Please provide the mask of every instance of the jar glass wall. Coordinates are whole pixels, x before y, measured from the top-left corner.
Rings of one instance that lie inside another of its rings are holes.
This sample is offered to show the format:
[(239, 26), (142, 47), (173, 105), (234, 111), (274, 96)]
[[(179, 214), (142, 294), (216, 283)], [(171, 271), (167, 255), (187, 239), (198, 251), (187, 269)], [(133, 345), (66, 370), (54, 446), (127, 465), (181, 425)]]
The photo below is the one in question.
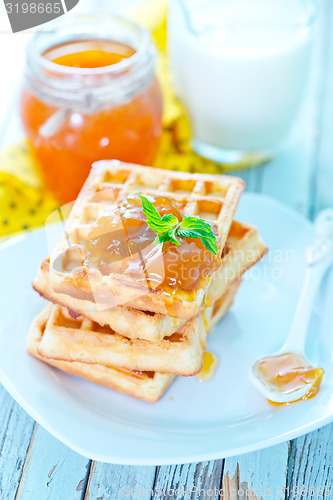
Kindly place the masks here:
[(47, 184), (62, 202), (70, 201), (76, 197), (94, 161), (105, 159), (114, 159), (148, 165), (153, 162), (157, 153), (161, 134), (162, 100), (161, 91), (154, 74), (154, 49), (148, 32), (132, 22), (117, 16), (81, 16), (54, 24), (54, 30), (39, 33), (29, 45), (27, 55), (26, 82), (21, 94), (21, 116), (30, 146)]

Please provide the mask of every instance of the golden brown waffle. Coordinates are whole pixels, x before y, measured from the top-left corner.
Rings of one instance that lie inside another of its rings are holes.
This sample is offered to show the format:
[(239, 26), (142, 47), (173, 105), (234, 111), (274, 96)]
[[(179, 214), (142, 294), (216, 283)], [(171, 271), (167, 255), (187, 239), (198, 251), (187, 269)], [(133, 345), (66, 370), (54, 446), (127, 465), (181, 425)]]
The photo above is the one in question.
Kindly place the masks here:
[[(55, 306), (49, 304), (34, 320), (30, 328), (28, 337), (27, 348), (29, 353), (38, 359), (60, 370), (69, 374), (78, 376), (96, 384), (105, 386), (114, 390), (144, 401), (153, 403), (159, 400), (176, 377), (172, 374), (165, 374), (156, 372), (134, 371), (126, 370), (113, 367), (109, 367), (99, 364), (91, 364), (75, 361), (70, 362), (57, 360), (43, 357), (40, 353), (40, 345), (43, 339), (52, 310)], [(227, 301), (226, 297), (219, 299), (213, 307), (210, 320), (210, 329), (214, 328), (220, 319), (224, 316), (231, 304), (238, 287), (239, 283), (235, 282), (235, 287), (233, 291), (230, 288), (230, 293)], [(222, 301), (224, 305), (222, 308)]]
[(236, 280), (216, 304), (204, 310), (186, 324), (173, 335), (154, 343), (142, 339), (131, 340), (118, 334), (108, 327), (103, 327), (82, 316), (73, 319), (65, 308), (53, 304), (44, 333), (38, 348), (38, 353), (44, 358), (70, 362), (83, 362), (89, 364), (97, 364), (112, 367), (118, 367), (133, 371), (158, 371), (162, 373), (171, 373), (186, 376), (194, 375), (202, 369), (203, 353), (206, 346), (206, 339), (211, 327), (210, 323), (213, 315), (220, 317), (225, 314), (232, 303), (239, 286), (241, 280)]
[(144, 401), (153, 403), (159, 400), (171, 384), (176, 375), (168, 374), (163, 374), (155, 372), (138, 372), (118, 369), (96, 364), (95, 365), (78, 362), (68, 362), (60, 361), (44, 358), (39, 354), (38, 349), (43, 337), (52, 307), (50, 304), (36, 317), (31, 326), (29, 331), (27, 348), (30, 354), (44, 362), (60, 370), (69, 374), (78, 376), (96, 384), (101, 385), (114, 390)]
[[(223, 250), (237, 205), (244, 188), (244, 182), (236, 177), (220, 175), (191, 174), (174, 172), (127, 164), (116, 161), (102, 161), (95, 164), (73, 208), (66, 225), (66, 233), (56, 246), (50, 260), (50, 277), (53, 290), (77, 299), (93, 301), (106, 304), (106, 307), (120, 305), (180, 318), (189, 319), (196, 315), (203, 301), (211, 276), (202, 281), (190, 292), (180, 289), (153, 288), (133, 277), (130, 273), (118, 272), (103, 275), (98, 267), (83, 265), (86, 260), (86, 253), (81, 243), (87, 239), (89, 232), (101, 213), (116, 213), (118, 205), (131, 194), (137, 193), (162, 196), (181, 205), (183, 214), (200, 217), (209, 222), (217, 237), (219, 253)], [(154, 275), (154, 269), (148, 268), (142, 269), (142, 277)]]
[(221, 268), (213, 277), (207, 291), (205, 303), (207, 307), (217, 300), (217, 297), (221, 297), (231, 283), (236, 279), (240, 277), (249, 269), (253, 266), (267, 253), (268, 249), (264, 242), (259, 235), (258, 229), (253, 226), (239, 222), (233, 221), (227, 241), (223, 251), (222, 264)]
[[(174, 318), (167, 315), (136, 310), (132, 308), (120, 307), (99, 310), (95, 303), (85, 300), (77, 299), (68, 295), (55, 293), (51, 286), (49, 276), (49, 260), (44, 260), (33, 283), (35, 290), (48, 300), (70, 309), (74, 317), (80, 314), (100, 324), (109, 326), (121, 335), (133, 339), (139, 338), (153, 342), (158, 342), (174, 333), (186, 323), (185, 319)], [(208, 302), (212, 303), (225, 292), (234, 280), (239, 277), (262, 257), (267, 250), (255, 227), (245, 224), (233, 221), (224, 250), (221, 270), (215, 275), (208, 289)]]

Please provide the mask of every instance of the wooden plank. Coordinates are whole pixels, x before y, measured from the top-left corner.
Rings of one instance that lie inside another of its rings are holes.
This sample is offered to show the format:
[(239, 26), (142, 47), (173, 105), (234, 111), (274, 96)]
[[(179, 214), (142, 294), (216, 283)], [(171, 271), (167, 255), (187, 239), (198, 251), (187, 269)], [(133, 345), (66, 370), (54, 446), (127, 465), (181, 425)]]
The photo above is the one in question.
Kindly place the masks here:
[(225, 459), (222, 484), (222, 500), (229, 500), (248, 499), (255, 500), (265, 500), (271, 498), (275, 500), (284, 499), (286, 483), (288, 458), (288, 443), (283, 444), (237, 457), (229, 458)]
[(223, 467), (223, 460), (217, 460), (215, 461), (203, 462), (180, 465), (174, 465), (158, 467), (156, 475), (153, 495), (151, 500), (156, 500), (162, 498), (165, 500), (188, 500), (194, 498), (219, 500), (220, 496), (219, 493), (221, 485), (221, 479)]
[(290, 453), (288, 467), (288, 488), (286, 498), (288, 500), (296, 500), (303, 497), (308, 498), (331, 498), (333, 493), (333, 474), (332, 467), (333, 445), (333, 424), (331, 424), (291, 442)]
[(326, 0), (326, 4), (325, 13), (327, 17), (326, 55), (325, 62), (325, 78), (322, 88), (322, 102), (318, 128), (318, 146), (316, 158), (316, 174), (313, 183), (313, 191), (314, 203), (312, 208), (313, 216), (320, 210), (327, 207), (333, 207), (333, 164), (332, 160), (333, 154), (333, 119), (333, 56), (333, 4), (330, 0)]
[(236, 176), (241, 178), (245, 181), (246, 185), (246, 191), (253, 192), (261, 192), (261, 182), (263, 169), (265, 168), (265, 164), (260, 166), (254, 167), (246, 169), (241, 169), (231, 170), (228, 174)]
[[(4, 389), (0, 384), (0, 500), (14, 499), (15, 497), (22, 472), (27, 451), (29, 446), (35, 423), (19, 406)], [(4, 143), (17, 104), (15, 103), (16, 95), (13, 94), (8, 101), (8, 114), (1, 115), (0, 124), (0, 145)]]
[(0, 500), (10, 500), (14, 499), (24, 465), (24, 462), (34, 428), (34, 422), (14, 401), (4, 389), (0, 385)]
[(153, 466), (128, 466), (107, 464), (99, 462), (93, 462), (91, 468), (88, 486), (86, 491), (85, 500), (119, 500), (119, 498), (131, 498), (150, 499), (151, 497), (154, 484), (155, 472), (156, 468)]
[(90, 460), (74, 452), (53, 437), (40, 426), (36, 425), (36, 430), (30, 445), (17, 494), (17, 499), (24, 500), (36, 499), (41, 500), (61, 498), (61, 500), (70, 500), (81, 499), (85, 491), (90, 469)]

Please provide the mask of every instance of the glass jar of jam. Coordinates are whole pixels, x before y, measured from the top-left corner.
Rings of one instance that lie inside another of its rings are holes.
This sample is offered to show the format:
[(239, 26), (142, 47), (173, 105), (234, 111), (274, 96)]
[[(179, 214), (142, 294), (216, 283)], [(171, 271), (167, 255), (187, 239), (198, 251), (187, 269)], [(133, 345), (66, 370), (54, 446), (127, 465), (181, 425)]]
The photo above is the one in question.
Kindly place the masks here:
[(154, 73), (154, 49), (149, 33), (135, 23), (117, 16), (78, 16), (53, 24), (53, 30), (39, 32), (30, 43), (27, 50), (26, 80), (22, 92), (20, 106), (21, 117), (31, 150), (49, 187), (60, 201), (67, 202), (75, 199), (88, 174), (93, 162), (102, 159), (114, 159), (147, 165), (152, 164), (157, 153), (161, 134), (162, 100), (161, 91)]

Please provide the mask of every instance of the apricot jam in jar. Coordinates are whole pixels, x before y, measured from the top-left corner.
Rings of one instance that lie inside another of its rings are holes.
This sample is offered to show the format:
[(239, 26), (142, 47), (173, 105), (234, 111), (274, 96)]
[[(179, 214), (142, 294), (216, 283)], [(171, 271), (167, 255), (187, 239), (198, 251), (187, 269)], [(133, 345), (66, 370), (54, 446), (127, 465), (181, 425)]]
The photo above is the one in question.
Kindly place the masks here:
[(76, 198), (88, 174), (93, 162), (103, 159), (114, 159), (146, 165), (152, 164), (157, 153), (161, 134), (162, 102), (161, 90), (154, 74), (154, 49), (149, 33), (131, 21), (117, 16), (94, 16), (75, 17), (53, 24), (52, 31), (42, 31), (35, 36), (28, 46), (25, 84), (21, 94), (20, 111), (23, 124), (33, 156), (37, 161), (46, 184), (61, 202), (69, 202)]

